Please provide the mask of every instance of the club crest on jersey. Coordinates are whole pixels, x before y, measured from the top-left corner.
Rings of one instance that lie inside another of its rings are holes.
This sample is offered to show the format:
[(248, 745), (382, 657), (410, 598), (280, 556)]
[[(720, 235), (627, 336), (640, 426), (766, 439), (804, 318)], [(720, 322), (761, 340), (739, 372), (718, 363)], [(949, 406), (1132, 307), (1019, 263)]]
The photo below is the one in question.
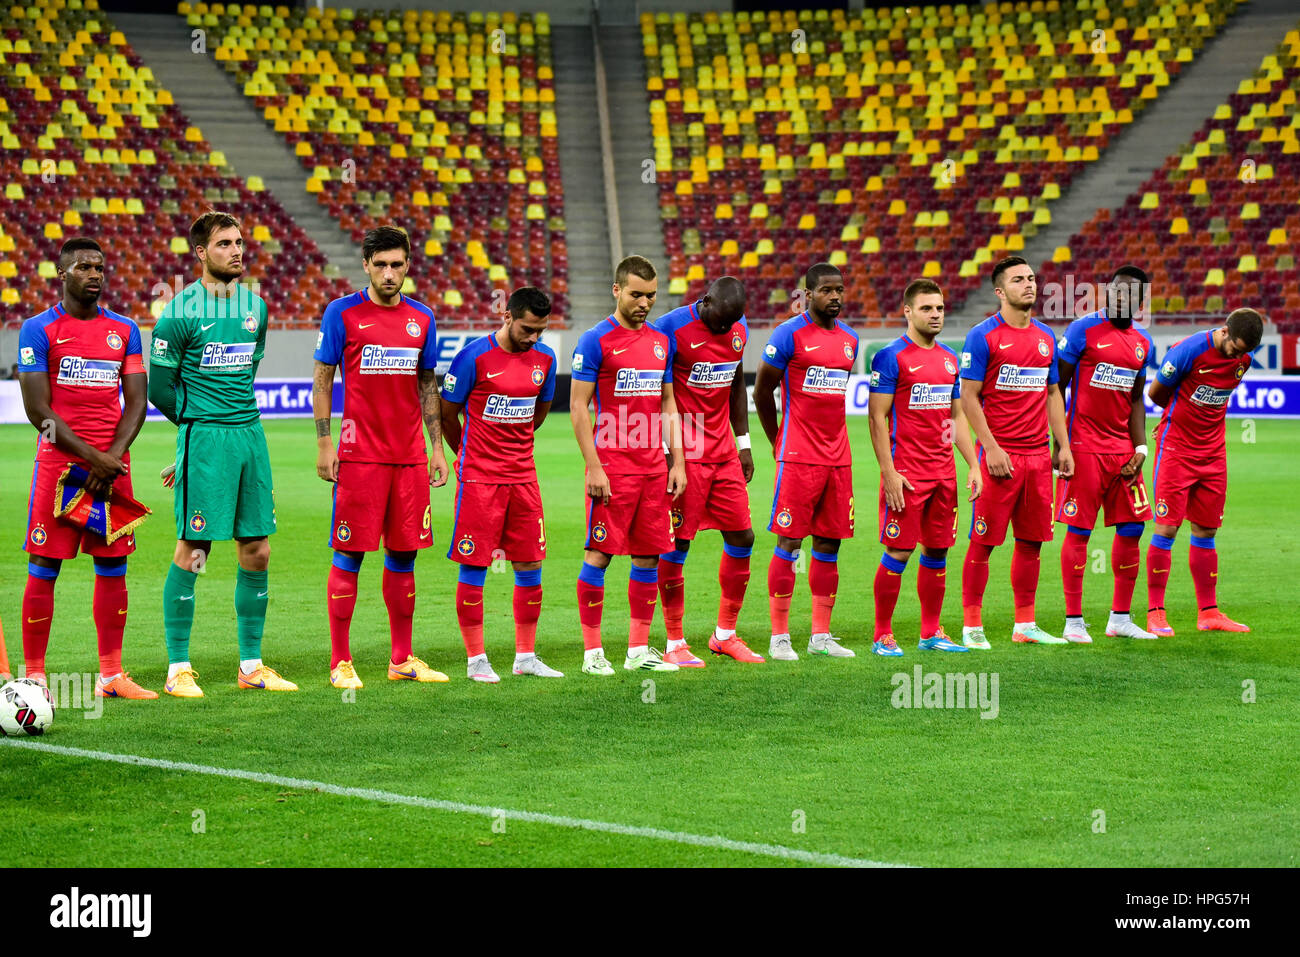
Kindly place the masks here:
[(251, 333), (255, 333), (259, 325), (259, 321), (254, 313), (250, 312), (244, 318), (242, 325), (245, 330)]
[(530, 378), (532, 383), (537, 386), (541, 386), (543, 383), (546, 375), (540, 367), (533, 367)]
[(950, 359), (944, 359), (944, 367), (948, 374), (953, 375), (957, 375), (957, 370), (953, 363)]
[(1138, 361), (1140, 362), (1144, 360), (1146, 355), (1144, 347), (1140, 345), (1135, 347), (1135, 354)]
[(42, 524), (38, 524), (30, 531), (30, 538), (33, 544), (40, 546), (46, 542), (47, 538), (47, 534)]
[(977, 535), (981, 535), (987, 534), (988, 528), (986, 521), (982, 518), (977, 518), (974, 524), (974, 529)]
[(1064, 505), (1062, 509), (1063, 514), (1068, 518), (1071, 518), (1077, 515), (1078, 511), (1077, 502), (1073, 499), (1069, 499)]
[(591, 537), (594, 542), (601, 543), (606, 540), (608, 533), (603, 523), (598, 523), (591, 529)]
[(1167, 516), (1169, 511), (1169, 507), (1165, 501), (1161, 500), (1157, 502), (1154, 511), (1156, 517), (1163, 518)]
[(854, 357), (853, 347), (846, 342), (843, 346), (843, 353), (846, 359), (852, 361)]
[(891, 521), (886, 525), (885, 532), (886, 536), (890, 538), (897, 538), (901, 532), (901, 529), (899, 525), (896, 521)]
[(1244, 375), (1245, 371), (1245, 367), (1242, 365), (1238, 365), (1235, 370), (1235, 376), (1239, 381)]
[(198, 533), (203, 531), (206, 527), (206, 521), (201, 512), (195, 512), (188, 523), (191, 531)]
[(666, 358), (666, 353), (661, 344), (655, 343), (653, 348), (654, 354), (658, 359), (663, 360)]
[(1046, 340), (1040, 339), (1036, 345), (1041, 356), (1046, 357), (1050, 355), (1050, 346)]
[(346, 522), (340, 522), (336, 530), (336, 537), (339, 542), (345, 543), (349, 541), (352, 534), (350, 528)]
[(677, 508), (672, 508), (670, 512), (671, 520), (671, 525), (674, 530), (680, 529), (684, 521), (684, 515), (681, 509)]
[(418, 322), (411, 320), (405, 326), (407, 334), (414, 338), (418, 337), (420, 333), (420, 326)]
[(788, 509), (783, 509), (775, 516), (775, 524), (781, 528), (789, 528), (793, 521), (791, 513)]
[(117, 332), (113, 331), (108, 333), (106, 339), (106, 343), (110, 349), (115, 350), (122, 349), (123, 341), (120, 335)]
[(475, 550), (475, 544), (471, 536), (465, 536), (458, 541), (456, 547), (459, 554), (463, 556), (469, 556), (473, 554)]
[(733, 350), (737, 352), (742, 352), (744, 347), (744, 340), (739, 333), (733, 333), (731, 342)]

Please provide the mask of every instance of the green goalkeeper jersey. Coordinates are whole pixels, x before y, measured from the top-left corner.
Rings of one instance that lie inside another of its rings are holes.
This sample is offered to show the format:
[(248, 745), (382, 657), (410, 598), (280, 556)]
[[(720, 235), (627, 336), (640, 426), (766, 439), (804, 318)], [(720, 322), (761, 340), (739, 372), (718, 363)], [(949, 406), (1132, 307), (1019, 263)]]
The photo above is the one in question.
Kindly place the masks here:
[(215, 296), (197, 279), (165, 306), (153, 332), (150, 354), (151, 369), (164, 366), (179, 370), (176, 387), (177, 422), (241, 425), (257, 422), (260, 416), (253, 388), (255, 367), (264, 356), (267, 327), (267, 309), (265, 301), (242, 285), (236, 283), (230, 296)]

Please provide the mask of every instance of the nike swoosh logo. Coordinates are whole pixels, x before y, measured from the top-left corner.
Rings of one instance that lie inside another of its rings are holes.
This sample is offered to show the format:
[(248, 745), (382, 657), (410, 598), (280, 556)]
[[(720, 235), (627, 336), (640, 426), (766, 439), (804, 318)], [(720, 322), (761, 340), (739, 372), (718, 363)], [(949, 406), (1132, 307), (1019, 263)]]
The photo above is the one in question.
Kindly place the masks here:
[(1211, 577), (1217, 578), (1218, 577), (1218, 573), (1216, 572), (1212, 572), (1210, 573)]
[(69, 337), (65, 338), (59, 338), (56, 340), (56, 344), (59, 345), (69, 342), (74, 341), (76, 337)]
[(45, 617), (33, 619), (32, 617), (27, 619), (28, 623), (33, 624), (48, 620), (49, 620), (49, 616), (45, 616)]
[(1121, 564), (1121, 570), (1126, 570), (1126, 569), (1138, 567), (1138, 563), (1134, 563), (1127, 565)]
[(415, 593), (408, 593), (407, 597), (415, 597)]
[(587, 602), (587, 607), (596, 607), (604, 604), (602, 599), (598, 601)]
[(1098, 349), (1102, 349), (1111, 347), (1114, 343), (1099, 343), (1097, 346)]
[(486, 378), (491, 379), (503, 374), (505, 370), (494, 373), (490, 373), (486, 374)]
[(1151, 569), (1151, 574), (1167, 574), (1169, 570), (1165, 569)]
[(371, 323), (367, 324), (359, 324), (358, 328), (362, 330), (372, 327), (376, 323)]
[(427, 533), (423, 533), (420, 537), (420, 540), (423, 540), (429, 537), (429, 533), (425, 532)]
[(821, 347), (818, 344), (813, 346), (805, 346), (804, 349), (805, 352), (815, 350)]
[(540, 600), (536, 601), (529, 600), (527, 603), (529, 605), (540, 605), (541, 601)]
[(350, 597), (354, 597), (354, 593), (347, 594), (339, 595), (331, 594), (330, 598), (335, 600), (342, 599)]
[(126, 615), (127, 613), (127, 609), (119, 609), (118, 614), (121, 615)]
[(913, 366), (909, 366), (909, 372), (915, 372), (923, 368), (923, 364), (921, 365)]
[(1013, 344), (1009, 343), (1004, 343), (999, 346), (999, 350), (1008, 348)]
[[(473, 607), (481, 604), (483, 600), (479, 599), (481, 600), (470, 602), (469, 600), (461, 603), (466, 607)], [(409, 598), (413, 596), (408, 595)]]
[(261, 592), (257, 594), (257, 598), (266, 597), (270, 593), (266, 592)]
[(693, 342), (689, 345), (692, 349), (697, 348), (705, 344), (707, 340), (699, 342)]
[(205, 332), (214, 327), (216, 323), (212, 323), (207, 325), (201, 325), (201, 331)]
[(1209, 374), (1214, 370), (1204, 368), (1196, 370), (1198, 374)]
[(628, 347), (623, 348), (625, 349), (617, 350), (612, 350), (612, 355), (619, 355), (627, 351)]
[(784, 594), (779, 594), (779, 593), (772, 596), (778, 598), (787, 598), (792, 597), (792, 593)]
[(1075, 565), (1073, 570), (1083, 570), (1086, 566), (1087, 565)]
[(179, 600), (186, 601), (193, 600), (194, 596), (190, 595), (191, 596), (178, 596)]

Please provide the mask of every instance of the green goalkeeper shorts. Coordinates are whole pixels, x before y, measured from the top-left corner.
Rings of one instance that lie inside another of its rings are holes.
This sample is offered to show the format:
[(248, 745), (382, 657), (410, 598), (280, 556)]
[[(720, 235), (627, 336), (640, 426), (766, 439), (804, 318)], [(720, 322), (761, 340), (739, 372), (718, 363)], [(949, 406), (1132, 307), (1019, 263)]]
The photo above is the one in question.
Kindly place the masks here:
[(181, 425), (178, 430), (174, 509), (179, 539), (210, 541), (265, 537), (276, 531), (271, 470), (265, 436), (260, 421), (249, 425), (229, 426), (195, 423)]

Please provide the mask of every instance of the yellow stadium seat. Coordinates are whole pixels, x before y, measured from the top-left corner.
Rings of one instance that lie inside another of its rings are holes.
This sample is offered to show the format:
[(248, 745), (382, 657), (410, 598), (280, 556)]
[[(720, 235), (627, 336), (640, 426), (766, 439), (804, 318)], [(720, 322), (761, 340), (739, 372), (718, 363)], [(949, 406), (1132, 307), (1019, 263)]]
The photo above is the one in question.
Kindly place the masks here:
[(728, 239), (723, 242), (719, 248), (719, 255), (729, 257), (733, 257), (739, 254), (739, 249), (737, 241), (733, 239)]
[(874, 254), (879, 253), (881, 248), (879, 238), (875, 236), (870, 236), (865, 238), (860, 248), (860, 252), (867, 254)]
[(270, 231), (265, 225), (259, 224), (253, 227), (252, 237), (254, 241), (261, 243), (269, 242), (272, 238)]
[(1054, 249), (1052, 260), (1053, 263), (1064, 263), (1072, 261), (1071, 249), (1067, 246), (1059, 246)]
[(1157, 193), (1153, 192), (1145, 192), (1142, 197), (1139, 208), (1145, 210), (1158, 208), (1159, 204), (1159, 197)]
[(313, 155), (313, 151), (310, 143), (305, 140), (300, 140), (295, 147), (295, 155), (300, 157)]
[(463, 305), (463, 299), (460, 292), (455, 289), (447, 289), (443, 295), (443, 301), (445, 305), (456, 307)]
[(1049, 225), (1051, 222), (1051, 215), (1050, 210), (1046, 207), (1039, 207), (1034, 213), (1032, 221), (1034, 225), (1038, 226)]
[(1206, 179), (1198, 177), (1193, 179), (1189, 184), (1187, 191), (1188, 195), (1198, 195), (1206, 193), (1207, 189)]
[(47, 239), (59, 239), (63, 238), (63, 233), (60, 224), (56, 222), (45, 223), (44, 230), (44, 237)]
[(74, 209), (68, 209), (64, 211), (62, 219), (65, 226), (72, 226), (77, 227), (82, 225), (82, 220), (79, 212)]
[(1208, 270), (1203, 285), (1208, 286), (1223, 286), (1225, 282), (1224, 269), (1215, 267)]
[(190, 253), (190, 248), (186, 237), (173, 237), (170, 242), (169, 247), (171, 252), (177, 255), (184, 255)]
[(806, 213), (801, 216), (798, 223), (797, 228), (801, 230), (812, 230), (816, 228), (816, 216), (810, 213)]
[(1176, 217), (1172, 220), (1169, 232), (1170, 235), (1182, 235), (1188, 233), (1188, 223), (1185, 217)]
[(431, 257), (439, 257), (443, 255), (443, 248), (441, 242), (436, 239), (431, 238), (426, 241), (424, 249), (425, 255)]
[(684, 277), (675, 277), (670, 280), (669, 287), (670, 295), (679, 296), (684, 296), (687, 292), (689, 287), (688, 282)]
[(57, 277), (57, 269), (55, 263), (48, 261), (41, 261), (38, 265), (37, 275), (41, 278), (48, 279), (53, 279)]
[(1238, 272), (1243, 273), (1257, 271), (1258, 267), (1256, 257), (1252, 254), (1244, 254), (1240, 259), (1237, 268)]
[(1240, 215), (1241, 220), (1250, 220), (1259, 218), (1260, 212), (1258, 203), (1252, 202), (1248, 202), (1243, 205)]
[(1288, 240), (1285, 228), (1278, 227), (1271, 230), (1267, 239), (1267, 245), (1273, 246), (1276, 245), (1286, 245)]
[(941, 265), (938, 261), (932, 260), (927, 260), (923, 266), (922, 275), (925, 278), (933, 278), (941, 275)]
[(905, 201), (897, 197), (896, 199), (892, 200), (888, 210), (888, 215), (903, 215), (906, 211), (906, 205)]
[(184, 139), (188, 142), (202, 142), (202, 135), (200, 130), (194, 126), (190, 126), (185, 129)]

